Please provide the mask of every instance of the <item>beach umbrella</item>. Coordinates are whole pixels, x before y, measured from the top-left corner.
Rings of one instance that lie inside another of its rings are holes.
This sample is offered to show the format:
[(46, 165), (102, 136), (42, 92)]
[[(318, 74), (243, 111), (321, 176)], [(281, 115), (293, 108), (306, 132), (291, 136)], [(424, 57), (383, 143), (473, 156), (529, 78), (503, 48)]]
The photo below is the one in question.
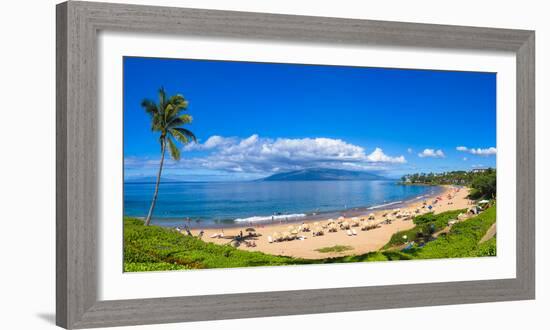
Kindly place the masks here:
[(374, 219), (375, 218), (375, 214), (374, 213), (370, 213), (368, 216), (368, 219)]
[(376, 227), (376, 225), (373, 220), (367, 220), (367, 222), (360, 228), (363, 230), (368, 230)]
[(254, 228), (250, 227), (248, 228), (246, 228), (245, 231), (248, 232), (255, 232), (256, 230)]

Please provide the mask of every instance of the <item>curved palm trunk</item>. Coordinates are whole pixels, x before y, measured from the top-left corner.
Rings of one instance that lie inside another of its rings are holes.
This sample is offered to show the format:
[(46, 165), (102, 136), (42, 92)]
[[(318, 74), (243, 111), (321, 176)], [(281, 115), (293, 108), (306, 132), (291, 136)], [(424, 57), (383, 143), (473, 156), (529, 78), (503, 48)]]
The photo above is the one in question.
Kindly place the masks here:
[(163, 165), (165, 154), (165, 149), (166, 143), (163, 139), (162, 144), (161, 158), (160, 162), (159, 169), (157, 177), (155, 189), (152, 201), (145, 223), (146, 226), (150, 225), (151, 219), (155, 206), (158, 194), (159, 187), (161, 176)]

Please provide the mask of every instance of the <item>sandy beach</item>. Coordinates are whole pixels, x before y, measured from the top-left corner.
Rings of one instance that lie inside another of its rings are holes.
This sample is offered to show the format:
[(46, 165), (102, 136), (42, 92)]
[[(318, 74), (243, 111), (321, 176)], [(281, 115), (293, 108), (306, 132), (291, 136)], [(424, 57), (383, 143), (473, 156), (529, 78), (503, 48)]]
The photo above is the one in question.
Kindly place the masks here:
[[(239, 249), (251, 251), (259, 251), (270, 254), (312, 259), (362, 254), (378, 250), (386, 244), (394, 233), (414, 227), (412, 220), (408, 216), (397, 217), (397, 214), (406, 214), (415, 215), (418, 209), (421, 213), (428, 212), (428, 207), (432, 206), (432, 212), (437, 213), (469, 207), (468, 188), (457, 188), (446, 186), (443, 192), (426, 200), (413, 201), (397, 209), (372, 210), (356, 217), (333, 219), (338, 227), (337, 232), (329, 232), (329, 219), (310, 221), (303, 222), (310, 227), (310, 231), (298, 231), (298, 237), (302, 236), (304, 238), (274, 242), (269, 243), (269, 237), (274, 238), (279, 234), (291, 231), (289, 226), (293, 226), (295, 230), (300, 226), (305, 227), (300, 223), (257, 223), (252, 225), (259, 237), (246, 240), (256, 246), (239, 245)], [(219, 244), (230, 244), (228, 237), (242, 233), (247, 236), (246, 228), (251, 226), (244, 225), (241, 227), (204, 229), (203, 241)], [(353, 249), (341, 252), (333, 252), (323, 253), (316, 250), (318, 249), (332, 247), (336, 245), (348, 246)], [(374, 220), (369, 222), (378, 224), (377, 228), (364, 231), (360, 229), (367, 221), (368, 216), (374, 214)], [(350, 224), (350, 230), (356, 234), (349, 237), (347, 229), (340, 229), (338, 222)], [(323, 235), (314, 235), (315, 228), (323, 230)], [(387, 218), (392, 219), (391, 223), (384, 223)], [(225, 238), (215, 237), (222, 233)], [(358, 224), (355, 227), (351, 226), (354, 222)], [(197, 233), (198, 229), (194, 229), (193, 234)]]

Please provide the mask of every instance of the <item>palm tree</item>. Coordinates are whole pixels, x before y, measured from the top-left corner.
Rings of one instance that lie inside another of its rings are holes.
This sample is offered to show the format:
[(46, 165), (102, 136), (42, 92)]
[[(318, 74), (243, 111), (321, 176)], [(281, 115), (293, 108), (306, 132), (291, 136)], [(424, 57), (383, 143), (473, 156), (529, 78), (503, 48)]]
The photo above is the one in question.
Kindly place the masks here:
[(167, 98), (164, 88), (161, 87), (158, 92), (159, 100), (158, 105), (153, 101), (148, 99), (144, 99), (141, 104), (145, 111), (151, 116), (152, 124), (151, 128), (153, 132), (160, 132), (159, 140), (161, 148), (161, 158), (153, 198), (145, 223), (145, 225), (149, 225), (155, 206), (158, 194), (160, 181), (167, 145), (172, 159), (178, 161), (180, 158), (180, 151), (176, 145), (176, 141), (185, 144), (189, 143), (191, 140), (196, 142), (195, 134), (182, 126), (192, 123), (192, 116), (182, 113), (187, 110), (188, 102), (183, 96), (179, 94)]

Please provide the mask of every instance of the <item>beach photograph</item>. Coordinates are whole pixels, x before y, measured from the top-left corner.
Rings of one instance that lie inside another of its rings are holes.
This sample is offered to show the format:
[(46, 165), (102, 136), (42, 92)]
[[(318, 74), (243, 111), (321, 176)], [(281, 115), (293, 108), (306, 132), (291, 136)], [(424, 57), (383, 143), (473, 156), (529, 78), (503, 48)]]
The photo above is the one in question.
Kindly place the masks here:
[(133, 57), (123, 57), (123, 238), (124, 272), (166, 271), (269, 266), (296, 266), (360, 262), (411, 262), (426, 259), (475, 258), (495, 257), (497, 253), (496, 73), (300, 64)]

